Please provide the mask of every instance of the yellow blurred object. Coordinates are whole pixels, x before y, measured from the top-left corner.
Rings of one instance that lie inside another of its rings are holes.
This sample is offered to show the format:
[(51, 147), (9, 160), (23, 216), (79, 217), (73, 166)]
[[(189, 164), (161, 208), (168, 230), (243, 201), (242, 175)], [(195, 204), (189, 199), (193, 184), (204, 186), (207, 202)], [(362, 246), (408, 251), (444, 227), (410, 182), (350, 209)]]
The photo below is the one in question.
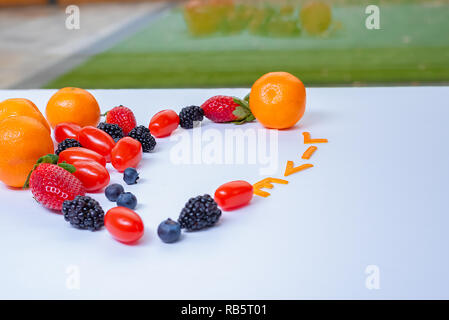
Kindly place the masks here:
[(205, 1), (195, 0), (191, 0), (184, 5), (184, 17), (191, 34), (197, 36), (202, 36), (212, 34), (220, 30), (222, 23), (227, 20), (229, 16), (233, 11), (234, 5), (232, 0), (209, 0)]
[(306, 4), (301, 8), (300, 15), (300, 19), (302, 27), (310, 34), (315, 35), (320, 34), (327, 30), (331, 24), (332, 16), (331, 10), (330, 6), (326, 3), (321, 1), (311, 1)]

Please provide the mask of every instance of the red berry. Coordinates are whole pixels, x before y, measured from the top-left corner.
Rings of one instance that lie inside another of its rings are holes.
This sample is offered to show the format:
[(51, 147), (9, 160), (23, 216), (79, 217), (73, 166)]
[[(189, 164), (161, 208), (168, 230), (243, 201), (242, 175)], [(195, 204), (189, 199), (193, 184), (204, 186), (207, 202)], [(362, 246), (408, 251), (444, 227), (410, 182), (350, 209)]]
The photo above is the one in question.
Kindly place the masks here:
[(137, 123), (135, 117), (133, 113), (129, 108), (122, 106), (114, 107), (114, 108), (107, 112), (106, 117), (106, 123), (117, 124), (123, 131), (124, 135), (128, 135), (129, 132), (136, 127)]
[(51, 209), (60, 211), (62, 209), (62, 205), (65, 200), (73, 200), (76, 196), (85, 194), (85, 189), (81, 181), (68, 171), (57, 165), (46, 163), (42, 163), (31, 173), (29, 184), (31, 191), (35, 199), (45, 207)]
[(143, 222), (138, 214), (132, 210), (128, 208), (119, 206), (111, 209), (107, 212), (104, 218), (104, 224), (106, 228), (109, 232), (115, 239), (124, 243), (134, 243), (142, 237), (144, 233), (144, 226)]
[(82, 129), (79, 125), (71, 123), (66, 122), (64, 123), (60, 123), (54, 127), (54, 134), (55, 140), (59, 143), (68, 138), (77, 140), (79, 131)]
[(152, 135), (158, 138), (169, 136), (179, 125), (180, 121), (178, 114), (174, 110), (166, 109), (168, 110), (163, 110), (155, 114), (150, 120), (149, 129)]
[(127, 137), (120, 139), (114, 147), (111, 152), (111, 162), (114, 168), (120, 172), (123, 172), (127, 168), (131, 167), (135, 169), (140, 162), (142, 158), (142, 146), (140, 142), (130, 137)]
[(250, 110), (247, 102), (241, 99), (229, 96), (214, 96), (203, 103), (201, 107), (204, 111), (204, 115), (209, 119), (215, 122), (221, 123), (226, 122), (236, 122), (241, 123), (253, 121), (255, 119)]
[(241, 180), (237, 180), (226, 183), (222, 185), (216, 190), (215, 194), (214, 199), (221, 208), (226, 211), (236, 209), (243, 206), (247, 205), (251, 200), (253, 196), (253, 186), (249, 183), (245, 181)]

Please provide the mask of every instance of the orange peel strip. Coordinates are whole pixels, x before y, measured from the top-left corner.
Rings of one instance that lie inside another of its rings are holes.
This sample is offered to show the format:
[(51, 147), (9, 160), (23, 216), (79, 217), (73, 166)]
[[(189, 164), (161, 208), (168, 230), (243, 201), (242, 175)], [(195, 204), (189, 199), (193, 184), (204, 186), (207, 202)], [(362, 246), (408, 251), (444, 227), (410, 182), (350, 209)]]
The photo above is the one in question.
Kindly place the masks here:
[(283, 179), (274, 178), (270, 178), (270, 181), (275, 183), (282, 184), (288, 184), (288, 181)]
[(310, 158), (314, 153), (317, 149), (317, 147), (315, 146), (311, 146), (303, 153), (302, 158), (302, 159), (306, 159), (306, 160), (310, 159)]
[(308, 132), (303, 132), (304, 140), (304, 144), (322, 143), (328, 143), (328, 139), (311, 139), (310, 133)]
[(253, 193), (260, 196), (265, 197), (269, 197), (270, 193), (260, 190), (262, 188), (266, 188), (271, 189), (274, 187), (272, 183), (284, 184), (288, 184), (288, 181), (286, 180), (268, 177), (258, 182), (253, 185)]
[(253, 192), (254, 194), (259, 196), (263, 197), (267, 198), (266, 197), (270, 196), (270, 192), (269, 194), (268, 192), (257, 189), (254, 189)]
[(312, 167), (314, 166), (311, 164), (304, 164), (297, 167), (294, 167), (294, 165), (293, 161), (287, 161), (287, 163), (285, 171), (284, 176), (287, 176)]

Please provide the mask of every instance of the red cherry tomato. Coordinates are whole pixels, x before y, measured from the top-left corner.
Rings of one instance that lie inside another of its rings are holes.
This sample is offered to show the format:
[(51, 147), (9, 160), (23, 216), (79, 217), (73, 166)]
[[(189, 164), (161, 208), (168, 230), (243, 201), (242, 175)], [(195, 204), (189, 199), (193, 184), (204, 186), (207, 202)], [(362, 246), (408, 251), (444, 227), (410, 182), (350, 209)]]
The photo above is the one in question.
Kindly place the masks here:
[(79, 125), (71, 123), (66, 122), (64, 123), (60, 123), (54, 127), (54, 134), (55, 140), (59, 143), (68, 138), (75, 139), (77, 139), (78, 135), (82, 128)]
[(128, 208), (124, 207), (115, 207), (106, 212), (104, 219), (104, 224), (109, 233), (117, 240), (126, 243), (132, 243), (137, 241), (143, 236), (144, 232), (144, 226), (143, 222), (138, 214), (132, 210)]
[(109, 173), (106, 168), (97, 162), (92, 160), (79, 160), (73, 162), (74, 167), (75, 165), (76, 170), (73, 174), (81, 181), (85, 188), (87, 192), (94, 192), (99, 191), (109, 184), (110, 178)]
[(115, 169), (122, 173), (126, 168), (131, 167), (135, 169), (140, 162), (142, 158), (142, 146), (140, 142), (130, 137), (124, 137), (118, 141), (114, 147), (111, 152), (111, 162)]
[(180, 121), (179, 117), (175, 111), (167, 109), (169, 110), (164, 110), (157, 113), (152, 117), (149, 125), (149, 129), (152, 135), (158, 138), (169, 136), (178, 126)]
[(78, 135), (78, 140), (82, 146), (86, 148), (94, 151), (100, 154), (108, 159), (111, 151), (115, 144), (115, 142), (111, 136), (102, 130), (92, 126), (87, 126), (82, 128)]
[(79, 147), (72, 147), (62, 151), (59, 155), (58, 163), (65, 162), (72, 164), (76, 161), (83, 160), (92, 160), (97, 162), (103, 166), (106, 166), (106, 158), (94, 151), (85, 148)]
[(253, 196), (253, 187), (250, 183), (241, 180), (237, 180), (223, 184), (216, 190), (215, 194), (214, 199), (217, 203), (219, 207), (225, 211), (235, 209), (243, 206), (249, 203)]

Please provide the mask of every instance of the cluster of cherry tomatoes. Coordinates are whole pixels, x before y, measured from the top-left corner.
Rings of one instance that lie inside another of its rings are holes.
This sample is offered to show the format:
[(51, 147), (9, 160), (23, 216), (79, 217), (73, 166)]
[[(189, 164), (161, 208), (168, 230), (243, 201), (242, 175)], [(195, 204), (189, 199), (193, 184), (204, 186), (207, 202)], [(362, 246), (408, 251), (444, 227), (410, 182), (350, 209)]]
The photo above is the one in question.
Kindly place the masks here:
[(136, 168), (142, 158), (142, 147), (139, 141), (129, 137), (125, 137), (121, 139), (116, 143), (109, 134), (93, 126), (87, 126), (82, 128), (76, 124), (68, 123), (61, 123), (56, 126), (54, 132), (55, 138), (58, 143), (65, 139), (70, 138), (78, 140), (83, 147), (74, 147), (66, 149), (60, 153), (58, 162), (66, 162), (75, 166), (77, 170), (74, 173), (81, 181), (88, 192), (93, 192), (98, 191), (107, 186), (110, 180), (109, 174), (105, 167), (107, 162), (111, 162), (112, 165), (117, 171), (122, 172), (129, 167)]
[[(127, 168), (136, 168), (142, 159), (142, 147), (139, 141), (129, 137), (122, 138), (116, 142), (109, 134), (93, 126), (82, 127), (71, 123), (60, 123), (55, 127), (54, 132), (55, 139), (58, 143), (68, 138), (78, 140), (82, 147), (72, 147), (60, 152), (58, 162), (65, 162), (76, 166), (74, 174), (83, 184), (88, 192), (100, 191), (110, 183), (109, 173), (105, 166), (109, 161), (117, 171), (122, 172)], [(124, 243), (130, 243), (135, 242), (143, 236), (144, 230), (143, 222), (137, 213), (130, 209), (123, 207), (116, 207), (109, 210), (105, 216), (105, 226), (114, 238)], [(222, 185), (215, 192), (214, 199), (223, 211), (233, 210), (249, 203), (253, 196), (253, 186), (245, 181), (240, 180), (228, 182)], [(157, 138), (168, 137), (179, 125), (179, 117), (174, 110), (164, 110), (157, 113), (152, 117), (149, 127), (151, 134)]]

